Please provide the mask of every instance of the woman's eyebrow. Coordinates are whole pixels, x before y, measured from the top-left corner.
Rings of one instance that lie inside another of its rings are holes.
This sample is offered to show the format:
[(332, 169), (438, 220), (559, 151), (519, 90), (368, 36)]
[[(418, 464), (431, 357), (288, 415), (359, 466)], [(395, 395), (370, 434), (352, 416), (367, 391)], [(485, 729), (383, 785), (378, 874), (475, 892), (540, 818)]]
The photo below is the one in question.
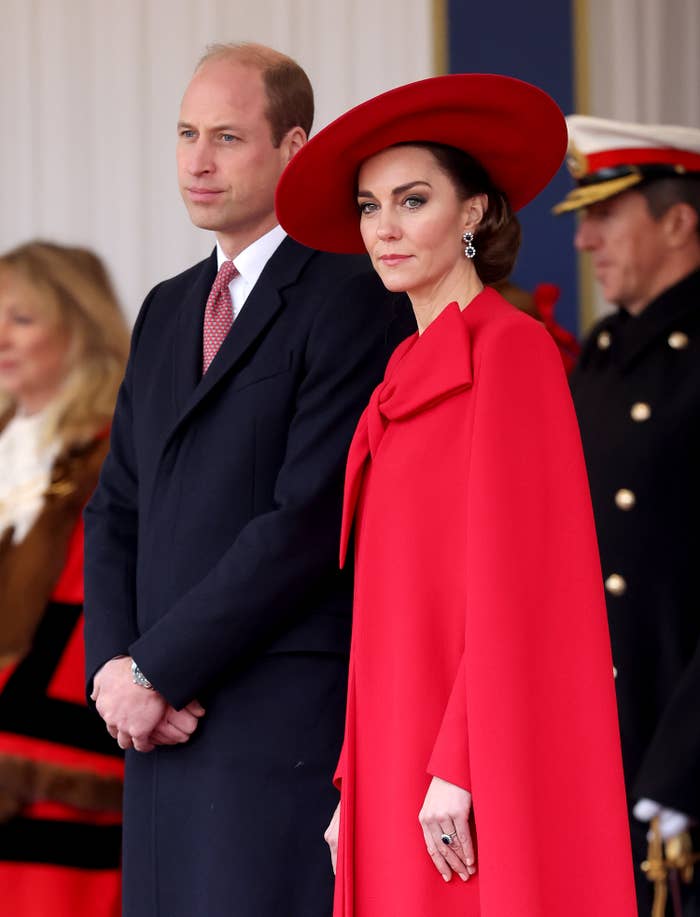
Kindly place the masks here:
[[(417, 185), (424, 185), (428, 187), (432, 187), (429, 182), (422, 180), (416, 180), (396, 187), (391, 191), (392, 195), (396, 196), (403, 193)], [(374, 197), (375, 195), (370, 190), (358, 190), (357, 195), (359, 197)]]

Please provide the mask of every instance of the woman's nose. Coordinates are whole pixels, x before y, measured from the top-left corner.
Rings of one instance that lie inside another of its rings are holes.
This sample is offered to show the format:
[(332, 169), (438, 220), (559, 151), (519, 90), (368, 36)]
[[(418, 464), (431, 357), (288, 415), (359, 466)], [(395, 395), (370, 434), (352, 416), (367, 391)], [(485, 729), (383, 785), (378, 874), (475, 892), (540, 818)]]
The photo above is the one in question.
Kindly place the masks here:
[(396, 220), (389, 214), (384, 211), (380, 214), (377, 226), (377, 235), (379, 239), (386, 240), (400, 237), (400, 229)]

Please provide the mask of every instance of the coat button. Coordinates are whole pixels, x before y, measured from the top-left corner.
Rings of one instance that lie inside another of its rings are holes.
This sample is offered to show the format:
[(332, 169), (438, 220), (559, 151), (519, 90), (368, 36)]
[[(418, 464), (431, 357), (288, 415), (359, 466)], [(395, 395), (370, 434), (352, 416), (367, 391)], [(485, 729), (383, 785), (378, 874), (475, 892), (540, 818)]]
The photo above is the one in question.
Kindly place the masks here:
[(605, 587), (608, 592), (616, 596), (620, 596), (624, 594), (627, 588), (626, 580), (620, 574), (613, 573), (605, 579)]
[(618, 508), (626, 511), (632, 509), (635, 505), (636, 501), (636, 497), (633, 491), (625, 488), (620, 488), (615, 495), (615, 502)]
[(618, 675), (618, 671), (616, 667), (614, 665), (613, 667), (613, 673), (614, 679), (616, 679)]
[(651, 408), (649, 404), (645, 402), (635, 402), (630, 409), (630, 417), (636, 422), (643, 422), (649, 419), (651, 415)]
[(672, 349), (679, 350), (685, 349), (689, 343), (689, 338), (684, 332), (676, 331), (670, 334), (668, 338), (668, 344)]
[(612, 340), (610, 332), (605, 329), (598, 334), (597, 339), (597, 345), (599, 349), (603, 350), (608, 349), (611, 345)]

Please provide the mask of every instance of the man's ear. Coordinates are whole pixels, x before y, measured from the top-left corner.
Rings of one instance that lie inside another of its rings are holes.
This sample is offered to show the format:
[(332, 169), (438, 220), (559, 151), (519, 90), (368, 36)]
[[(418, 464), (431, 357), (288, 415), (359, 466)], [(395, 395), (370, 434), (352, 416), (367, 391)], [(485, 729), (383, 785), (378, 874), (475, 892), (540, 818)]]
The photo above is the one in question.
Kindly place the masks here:
[(285, 164), (289, 162), (293, 157), (306, 143), (308, 138), (305, 131), (299, 126), (295, 126), (289, 130), (280, 143), (280, 148), (284, 158)]
[(682, 248), (698, 231), (698, 215), (695, 209), (689, 204), (685, 202), (677, 202), (669, 207), (661, 219), (663, 223), (666, 240), (671, 248)]

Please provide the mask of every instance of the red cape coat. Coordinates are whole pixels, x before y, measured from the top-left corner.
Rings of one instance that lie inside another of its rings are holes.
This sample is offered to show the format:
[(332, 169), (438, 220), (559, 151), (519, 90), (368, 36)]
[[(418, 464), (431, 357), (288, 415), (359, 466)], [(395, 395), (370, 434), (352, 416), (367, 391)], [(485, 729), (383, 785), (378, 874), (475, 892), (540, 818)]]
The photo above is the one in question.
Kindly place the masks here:
[[(334, 917), (444, 917), (632, 917), (636, 914), (610, 650), (594, 527), (578, 430), (559, 354), (545, 329), (487, 288), (462, 312), (451, 303), (419, 338), (416, 334), (398, 347), (358, 426), (348, 457), (341, 562), (355, 521), (356, 589), (345, 742), (336, 779), (341, 788), (341, 830)], [(432, 774), (472, 791), (479, 873), (467, 883), (443, 881), (426, 853), (418, 816)]]

